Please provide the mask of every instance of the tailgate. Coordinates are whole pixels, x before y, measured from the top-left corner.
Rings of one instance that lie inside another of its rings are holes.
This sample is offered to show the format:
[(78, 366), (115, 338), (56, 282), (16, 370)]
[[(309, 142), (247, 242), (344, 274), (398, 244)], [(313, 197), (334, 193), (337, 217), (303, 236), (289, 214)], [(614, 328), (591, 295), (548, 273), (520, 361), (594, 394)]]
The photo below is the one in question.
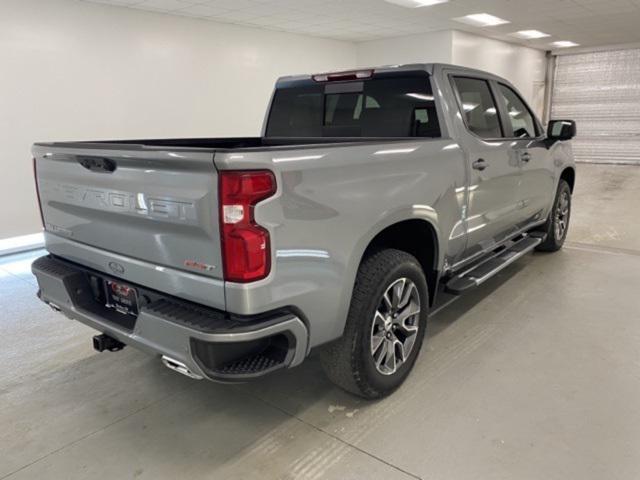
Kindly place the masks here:
[(39, 144), (33, 148), (42, 211), (47, 235), (99, 249), (101, 254), (106, 252), (152, 266), (156, 271), (162, 271), (163, 267), (212, 279), (223, 279), (217, 205), (217, 174), (213, 161), (213, 150), (179, 149), (150, 149), (135, 145), (101, 144), (82, 145), (66, 144)]

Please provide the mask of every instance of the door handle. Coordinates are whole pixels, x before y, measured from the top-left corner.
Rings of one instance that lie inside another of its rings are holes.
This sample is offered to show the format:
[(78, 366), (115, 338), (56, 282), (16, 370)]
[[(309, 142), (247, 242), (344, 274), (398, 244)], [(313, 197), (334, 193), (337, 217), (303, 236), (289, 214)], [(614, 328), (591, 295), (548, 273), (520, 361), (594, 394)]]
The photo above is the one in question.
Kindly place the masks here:
[(488, 165), (484, 159), (481, 158), (472, 163), (472, 167), (477, 170), (482, 171), (487, 168)]
[(530, 153), (526, 152), (523, 152), (520, 157), (522, 162), (528, 163), (531, 159), (531, 157)]

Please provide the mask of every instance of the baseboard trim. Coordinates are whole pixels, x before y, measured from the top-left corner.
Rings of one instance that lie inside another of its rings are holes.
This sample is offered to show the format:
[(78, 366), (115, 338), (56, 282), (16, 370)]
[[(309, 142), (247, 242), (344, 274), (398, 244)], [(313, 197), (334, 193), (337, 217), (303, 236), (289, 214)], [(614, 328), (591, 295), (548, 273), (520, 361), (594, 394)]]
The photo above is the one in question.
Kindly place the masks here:
[(44, 234), (41, 232), (32, 234), (0, 239), (0, 256), (2, 256), (24, 252), (32, 250), (36, 250), (44, 247)]

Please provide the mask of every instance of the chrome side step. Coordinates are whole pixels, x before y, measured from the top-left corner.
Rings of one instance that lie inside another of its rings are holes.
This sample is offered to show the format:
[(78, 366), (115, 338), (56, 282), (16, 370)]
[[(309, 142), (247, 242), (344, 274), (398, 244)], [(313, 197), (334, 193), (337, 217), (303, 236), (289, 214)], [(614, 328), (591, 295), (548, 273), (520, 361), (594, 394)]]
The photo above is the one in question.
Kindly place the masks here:
[(452, 278), (446, 284), (446, 290), (451, 293), (456, 294), (460, 294), (473, 288), (477, 287), (520, 258), (530, 252), (544, 240), (540, 237), (524, 236), (507, 247), (491, 254)]

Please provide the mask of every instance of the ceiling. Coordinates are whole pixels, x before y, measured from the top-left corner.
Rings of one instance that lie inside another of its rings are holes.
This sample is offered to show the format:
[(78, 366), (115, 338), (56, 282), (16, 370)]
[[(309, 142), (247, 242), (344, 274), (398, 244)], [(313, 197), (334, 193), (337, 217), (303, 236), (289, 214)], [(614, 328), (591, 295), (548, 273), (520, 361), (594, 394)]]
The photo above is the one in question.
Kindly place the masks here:
[[(640, 42), (640, 0), (450, 0), (446, 3), (418, 8), (408, 8), (388, 3), (383, 0), (82, 0), (208, 20), (356, 42), (449, 29), (456, 29), (547, 50), (551, 41), (571, 41), (586, 47)], [(510, 21), (509, 24), (483, 28), (474, 27), (452, 20), (473, 13), (488, 13)], [(533, 29), (548, 33), (551, 37), (534, 40), (522, 40), (510, 36), (513, 32)]]

